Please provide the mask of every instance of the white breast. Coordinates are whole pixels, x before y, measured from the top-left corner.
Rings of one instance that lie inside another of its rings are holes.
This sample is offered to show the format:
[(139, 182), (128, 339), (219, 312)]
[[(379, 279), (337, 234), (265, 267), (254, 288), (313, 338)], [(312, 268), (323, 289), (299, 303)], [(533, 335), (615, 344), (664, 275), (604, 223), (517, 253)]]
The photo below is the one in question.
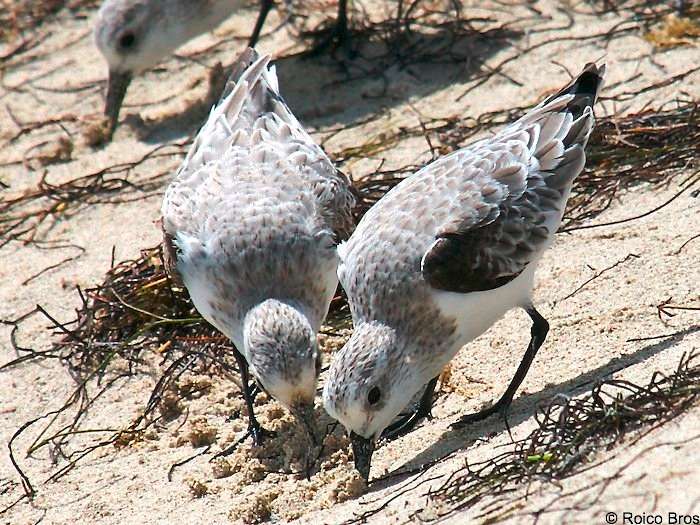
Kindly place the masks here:
[(433, 300), (445, 317), (455, 318), (457, 322), (457, 333), (456, 344), (448, 358), (450, 359), (465, 345), (485, 332), (509, 310), (515, 307), (527, 307), (531, 302), (532, 291), (535, 269), (538, 261), (536, 260), (529, 264), (521, 274), (507, 284), (493, 290), (467, 293), (466, 294), (435, 290), (431, 293)]

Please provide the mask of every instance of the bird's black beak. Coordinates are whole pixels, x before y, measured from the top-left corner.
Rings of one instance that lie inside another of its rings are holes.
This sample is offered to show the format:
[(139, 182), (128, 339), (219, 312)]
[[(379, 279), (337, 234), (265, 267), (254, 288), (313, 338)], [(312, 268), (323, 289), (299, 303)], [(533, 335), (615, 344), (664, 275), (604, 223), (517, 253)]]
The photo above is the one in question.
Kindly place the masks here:
[(355, 466), (357, 470), (366, 482), (368, 481), (371, 465), (371, 460), (375, 445), (374, 440), (363, 437), (351, 431), (350, 436), (354, 458)]
[(109, 120), (109, 127), (110, 135), (114, 130), (118, 122), (119, 113), (125, 95), (132, 78), (131, 72), (125, 72), (109, 71), (108, 86), (104, 114)]
[(292, 407), (292, 412), (296, 419), (302, 423), (314, 447), (318, 446), (318, 440), (316, 434), (315, 416), (313, 404), (299, 404)]

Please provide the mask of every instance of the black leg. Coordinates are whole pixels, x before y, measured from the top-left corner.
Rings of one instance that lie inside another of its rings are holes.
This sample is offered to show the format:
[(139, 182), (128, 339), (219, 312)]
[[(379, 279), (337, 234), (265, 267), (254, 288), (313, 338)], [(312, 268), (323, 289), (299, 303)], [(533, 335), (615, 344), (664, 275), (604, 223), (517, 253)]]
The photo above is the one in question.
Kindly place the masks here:
[(244, 357), (238, 350), (234, 348), (234, 354), (241, 376), (243, 395), (248, 413), (248, 429), (245, 435), (228, 447), (217, 454), (212, 459), (229, 455), (236, 449), (239, 444), (249, 436), (251, 436), (255, 446), (260, 446), (265, 438), (274, 434), (260, 425), (255, 416), (254, 411), (254, 401), (259, 391), (255, 386), (251, 388), (249, 380), (249, 376), (248, 365)]
[[(249, 390), (250, 394), (251, 402), (254, 406), (255, 399), (256, 401), (257, 395), (262, 391), (257, 383), (253, 383)], [(231, 422), (236, 419), (240, 419), (240, 411), (236, 410), (227, 417), (226, 422)]]
[(254, 48), (258, 40), (263, 26), (266, 18), (273, 4), (273, 0), (261, 0), (260, 9), (253, 32), (249, 40), (249, 47)]
[(545, 339), (549, 329), (549, 324), (537, 311), (533, 305), (526, 309), (533, 322), (531, 329), (531, 339), (524, 356), (514, 376), (505, 392), (499, 400), (490, 407), (473, 414), (469, 414), (462, 417), (459, 421), (452, 425), (455, 428), (461, 428), (465, 426), (482, 420), (498, 412), (502, 414), (504, 418), (516, 392), (524, 379), (538, 351)]
[(433, 400), (433, 395), (438, 378), (437, 376), (428, 383), (416, 409), (411, 413), (401, 418), (392, 424), (383, 431), (382, 437), (388, 440), (393, 440), (406, 434), (412, 430), (422, 419), (426, 418), (432, 421), (432, 414), (431, 412)]
[(261, 446), (264, 437), (270, 435), (270, 432), (263, 428), (256, 419), (254, 412), (254, 404), (255, 396), (250, 386), (248, 366), (244, 357), (236, 350), (236, 358), (241, 374), (241, 378), (243, 389), (243, 394), (247, 409), (249, 422), (248, 427), (248, 433), (252, 436), (254, 445)]
[(342, 35), (347, 38), (348, 29), (347, 6), (347, 0), (339, 0), (338, 5), (338, 10), (336, 22), (336, 35)]
[(307, 56), (317, 56), (330, 47), (334, 51), (341, 46), (347, 51), (348, 55), (352, 55), (349, 45), (350, 35), (348, 25), (347, 4), (347, 0), (338, 0), (338, 11), (336, 21), (333, 26), (307, 54)]

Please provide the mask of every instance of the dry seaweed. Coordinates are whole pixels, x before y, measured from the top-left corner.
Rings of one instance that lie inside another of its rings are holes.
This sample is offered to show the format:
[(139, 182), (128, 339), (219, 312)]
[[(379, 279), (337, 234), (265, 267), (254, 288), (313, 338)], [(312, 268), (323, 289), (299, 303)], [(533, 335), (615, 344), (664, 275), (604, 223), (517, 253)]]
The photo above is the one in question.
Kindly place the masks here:
[(594, 131), (587, 156), (587, 168), (576, 180), (573, 194), (569, 201), (562, 228), (571, 231), (571, 227), (589, 221), (607, 209), (623, 191), (641, 184), (657, 185), (670, 183), (677, 174), (688, 174), (688, 181), (700, 171), (697, 158), (700, 158), (700, 134), (698, 101), (677, 101), (669, 106), (656, 110), (647, 110), (637, 114), (621, 117), (608, 117), (600, 119)]
[[(429, 498), (440, 505), (440, 518), (476, 504), (488, 495), (493, 501), (479, 517), (484, 519), (502, 512), (508, 498), (501, 498), (521, 486), (536, 481), (555, 482), (589, 469), (600, 458), (599, 454), (624, 442), (628, 448), (654, 429), (683, 413), (697, 402), (700, 392), (700, 366), (697, 354), (683, 354), (676, 371), (668, 375), (655, 371), (647, 385), (638, 385), (627, 380), (609, 379), (598, 384), (588, 393), (576, 399), (558, 395), (536, 414), (537, 428), (527, 437), (514, 443), (508, 450), (486, 461), (469, 465), (453, 473), (445, 483), (429, 492)], [(610, 460), (609, 456), (600, 461)]]
[(677, 312), (682, 311), (700, 311), (700, 306), (682, 305), (676, 305), (672, 304), (672, 297), (670, 297), (656, 306), (659, 319), (663, 322), (677, 315), (678, 314), (673, 311)]
[(624, 258), (619, 260), (613, 264), (601, 270), (597, 271), (593, 267), (588, 266), (591, 270), (595, 271), (594, 275), (592, 276), (574, 290), (562, 298), (555, 301), (555, 305), (572, 297), (578, 293), (595, 280), (604, 274), (632, 260), (639, 258), (639, 255), (629, 253)]
[[(159, 258), (159, 249), (145, 251), (139, 260), (125, 262), (112, 269), (101, 286), (79, 292), (82, 302), (77, 318), (73, 323), (61, 324), (40, 306), (30, 314), (43, 314), (62, 338), (49, 352), (38, 352), (18, 346), (13, 328), (11, 341), (20, 357), (0, 367), (2, 369), (36, 358), (60, 359), (75, 380), (75, 389), (61, 407), (34, 420), (18, 430), (10, 443), (30, 425), (46, 420), (44, 426), (27, 450), (28, 456), (46, 445), (50, 448), (52, 457), (64, 459), (65, 464), (48, 479), (55, 480), (67, 473), (79, 460), (98, 448), (112, 444), (124, 444), (165, 416), (157, 411), (163, 395), (186, 370), (219, 375), (237, 371), (231, 353), (230, 342), (195, 314), (185, 292), (170, 286)], [(85, 437), (81, 424), (92, 406), (110, 389), (123, 380), (139, 372), (146, 356), (159, 358), (162, 373), (141, 413), (130, 425), (122, 429), (97, 429), (90, 431), (96, 438), (82, 447), (67, 446), (69, 440), (77, 435)], [(23, 478), (26, 495), (33, 495), (33, 489), (29, 481)], [(12, 324), (26, 320), (26, 316)]]
[(3, 199), (0, 203), (0, 247), (12, 241), (19, 241), (25, 244), (37, 243), (58, 220), (73, 215), (87, 206), (104, 203), (120, 203), (143, 199), (152, 195), (160, 189), (165, 179), (170, 173), (169, 169), (156, 172), (135, 181), (130, 180), (130, 175), (138, 168), (147, 169), (150, 162), (158, 159), (183, 156), (187, 142), (161, 145), (154, 148), (134, 161), (122, 162), (70, 180), (66, 182), (55, 184), (48, 180), (48, 170), (44, 172), (36, 188), (16, 196)]
[(83, 15), (86, 9), (93, 8), (98, 5), (98, 0), (46, 0), (39, 2), (31, 0), (0, 0), (0, 42), (12, 42), (30, 30), (34, 32), (46, 21), (57, 14), (60, 10), (67, 9), (74, 13), (79, 13)]
[[(371, 14), (361, 2), (349, 2), (349, 35), (346, 42), (331, 48), (331, 53), (348, 71), (348, 77), (344, 81), (372, 76), (385, 78), (383, 73), (390, 67), (402, 68), (418, 64), (444, 64), (461, 65), (475, 61), (481, 64), (479, 49), (483, 51), (485, 47), (500, 47), (509, 39), (519, 37), (521, 33), (517, 26), (523, 22), (541, 21), (546, 19), (533, 11), (525, 18), (512, 17), (505, 23), (496, 23), (494, 17), (466, 17), (460, 3), (453, 1), (412, 0), (411, 2), (386, 3), (381, 19), (375, 13)], [(325, 40), (335, 20), (327, 18), (319, 23), (317, 13), (333, 11), (312, 1), (296, 7), (290, 17), (290, 29), (298, 41), (313, 45)]]

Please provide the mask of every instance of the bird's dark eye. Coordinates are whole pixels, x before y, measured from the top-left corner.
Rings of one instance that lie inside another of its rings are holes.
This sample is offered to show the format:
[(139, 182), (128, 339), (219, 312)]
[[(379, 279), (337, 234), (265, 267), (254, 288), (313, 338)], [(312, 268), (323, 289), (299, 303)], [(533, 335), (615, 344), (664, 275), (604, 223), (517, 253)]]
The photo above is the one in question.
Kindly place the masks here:
[(374, 387), (369, 391), (368, 396), (368, 402), (370, 406), (372, 406), (378, 403), (381, 397), (381, 392), (379, 388), (378, 387)]
[(135, 43), (135, 35), (131, 32), (125, 32), (119, 37), (118, 44), (121, 49), (127, 50), (133, 47)]

